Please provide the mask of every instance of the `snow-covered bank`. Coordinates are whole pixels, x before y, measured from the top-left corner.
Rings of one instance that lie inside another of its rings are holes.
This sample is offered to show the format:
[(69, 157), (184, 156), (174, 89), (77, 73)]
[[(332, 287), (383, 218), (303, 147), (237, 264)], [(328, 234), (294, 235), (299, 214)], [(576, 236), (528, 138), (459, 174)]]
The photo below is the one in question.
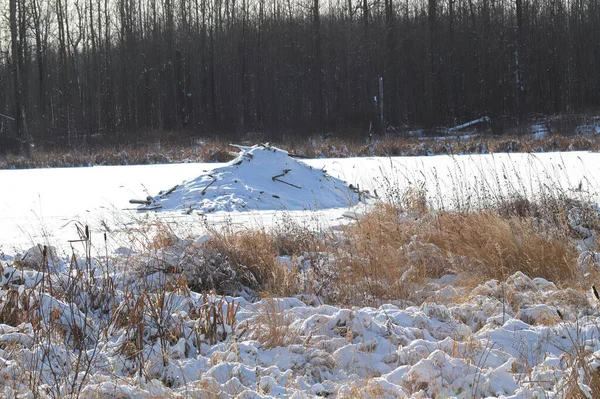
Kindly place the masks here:
[(179, 285), (177, 278), (155, 273), (142, 279), (123, 270), (98, 267), (92, 279), (87, 272), (76, 279), (64, 273), (46, 274), (31, 270), (18, 271), (3, 263), (0, 285), (0, 389), (5, 397), (51, 397), (206, 398), (328, 397), (399, 398), (439, 397), (568, 398), (574, 385), (588, 394), (599, 364), (600, 344), (598, 337), (600, 314), (592, 294), (558, 289), (553, 283), (518, 273), (503, 281), (492, 280), (471, 289), (455, 284), (457, 280), (448, 276), (427, 282), (422, 290), (434, 300), (418, 305), (408, 303), (384, 304), (377, 308), (350, 308), (306, 303), (297, 298), (273, 298), (250, 303), (246, 299), (194, 293)]

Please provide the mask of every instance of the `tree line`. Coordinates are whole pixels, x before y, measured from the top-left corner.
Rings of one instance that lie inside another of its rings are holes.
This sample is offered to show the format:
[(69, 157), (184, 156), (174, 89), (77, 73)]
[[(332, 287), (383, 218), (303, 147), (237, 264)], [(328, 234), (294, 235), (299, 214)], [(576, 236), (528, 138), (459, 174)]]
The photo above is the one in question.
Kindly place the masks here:
[(272, 0), (11, 0), (0, 22), (0, 133), (24, 141), (97, 134), (117, 140), (140, 139), (150, 132), (170, 131), (176, 134), (261, 131), (303, 133), (321, 131), (350, 132), (404, 125), (430, 127), (456, 124), (485, 115), (521, 118), (532, 113), (582, 112), (600, 105), (600, 0)]

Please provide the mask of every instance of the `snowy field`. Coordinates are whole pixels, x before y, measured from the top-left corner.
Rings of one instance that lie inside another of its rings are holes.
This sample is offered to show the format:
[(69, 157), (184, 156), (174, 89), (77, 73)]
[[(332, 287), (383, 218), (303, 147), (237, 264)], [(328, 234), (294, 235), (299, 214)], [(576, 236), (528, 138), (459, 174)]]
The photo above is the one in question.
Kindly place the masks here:
[[(560, 287), (549, 281), (518, 273), (471, 287), (459, 284), (454, 274), (428, 280), (421, 288), (422, 302), (395, 301), (376, 307), (344, 307), (323, 303), (318, 295), (266, 298), (260, 300), (195, 292), (163, 272), (140, 276), (131, 263), (143, 259), (150, 265), (157, 261), (132, 252), (131, 232), (156, 220), (166, 221), (190, 237), (172, 244), (165, 253), (174, 267), (186, 259), (178, 249), (181, 242), (201, 255), (206, 227), (231, 226), (241, 229), (272, 227), (284, 216), (318, 229), (338, 229), (341, 224), (352, 223), (379, 200), (394, 201), (410, 187), (424, 191), (432, 208), (472, 210), (512, 196), (567, 195), (598, 203), (600, 192), (600, 154), (582, 153), (506, 154), (448, 157), (320, 159), (296, 161), (277, 152), (267, 157), (260, 149), (245, 149), (241, 157), (227, 164), (193, 164), (0, 171), (0, 182), (5, 191), (0, 201), (0, 334), (0, 397), (163, 398), (316, 398), (593, 398), (600, 388), (600, 310), (591, 291)], [(37, 244), (48, 244), (58, 248), (55, 257), (32, 248), (25, 258), (22, 252)], [(77, 233), (76, 226), (91, 226), (91, 244)], [(600, 254), (580, 249), (583, 255), (600, 261)], [(69, 245), (78, 247), (77, 255), (68, 260)], [(281, 258), (282, 265), (298, 260)], [(139, 199), (142, 204), (129, 204), (130, 199)], [(104, 232), (109, 243), (103, 248)]]
[[(138, 213), (135, 205), (129, 205), (129, 199), (144, 199), (226, 164), (184, 164), (17, 170), (0, 170), (0, 183), (4, 190), (0, 200), (0, 250), (8, 254), (40, 243), (61, 247), (76, 234), (74, 222), (86, 224), (96, 233), (111, 232), (107, 235), (115, 248), (121, 245), (119, 241), (123, 238), (119, 233), (135, 224), (140, 217), (154, 217)], [(301, 161), (315, 169), (325, 169), (330, 175), (387, 200), (411, 186), (426, 190), (431, 205), (437, 208), (464, 209), (481, 206), (499, 197), (516, 194), (531, 198), (541, 191), (572, 193), (577, 192), (597, 202), (600, 191), (600, 153), (568, 152), (564, 153), (516, 154), (376, 158), (313, 159)], [(297, 204), (285, 212), (285, 202), (281, 202), (279, 208), (254, 210), (250, 206), (241, 212), (216, 211), (207, 215), (210, 222), (216, 224), (227, 222), (246, 227), (269, 227), (284, 213), (307, 223), (318, 223), (322, 226), (333, 226), (344, 221), (343, 215), (347, 207), (301, 210)], [(174, 221), (196, 232), (202, 228), (198, 211), (188, 215), (181, 211), (161, 212), (161, 218)], [(311, 207), (313, 193), (304, 202)], [(266, 180), (272, 176), (266, 170)], [(290, 188), (282, 184), (281, 190)]]

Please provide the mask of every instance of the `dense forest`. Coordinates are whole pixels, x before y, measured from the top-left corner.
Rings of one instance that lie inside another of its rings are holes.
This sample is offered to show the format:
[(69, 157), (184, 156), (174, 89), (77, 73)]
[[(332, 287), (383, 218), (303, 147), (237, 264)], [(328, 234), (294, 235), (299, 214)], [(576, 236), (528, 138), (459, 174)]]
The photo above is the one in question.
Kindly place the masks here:
[(97, 134), (117, 140), (142, 138), (150, 132), (169, 132), (182, 135), (227, 132), (268, 132), (365, 131), (390, 126), (434, 126), (455, 124), (485, 115), (518, 118), (535, 113), (581, 112), (600, 105), (600, 0), (299, 0), (9, 0), (0, 10), (0, 134), (24, 141)]

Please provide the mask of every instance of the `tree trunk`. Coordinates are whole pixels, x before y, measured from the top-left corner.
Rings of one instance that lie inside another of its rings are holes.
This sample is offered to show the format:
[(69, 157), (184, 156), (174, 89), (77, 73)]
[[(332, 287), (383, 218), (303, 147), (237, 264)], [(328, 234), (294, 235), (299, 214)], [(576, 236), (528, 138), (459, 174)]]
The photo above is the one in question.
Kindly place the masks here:
[(22, 82), (21, 70), (23, 63), (22, 42), (21, 44), (18, 30), (20, 18), (18, 12), (22, 10), (16, 0), (9, 0), (9, 18), (11, 37), (11, 45), (12, 67), (14, 83), (13, 82), (14, 98), (14, 103), (13, 110), (15, 116), (16, 130), (16, 136), (20, 141), (20, 152), (26, 152), (28, 147), (28, 138), (24, 100), (22, 91), (23, 87)]

